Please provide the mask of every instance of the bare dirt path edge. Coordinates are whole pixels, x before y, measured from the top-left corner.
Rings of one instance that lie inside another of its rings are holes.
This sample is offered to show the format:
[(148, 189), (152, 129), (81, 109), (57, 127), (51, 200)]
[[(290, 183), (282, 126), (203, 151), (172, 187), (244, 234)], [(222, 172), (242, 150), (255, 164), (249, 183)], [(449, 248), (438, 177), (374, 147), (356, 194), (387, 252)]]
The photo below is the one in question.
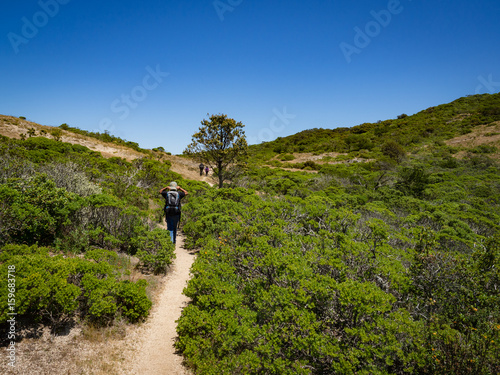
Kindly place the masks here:
[(157, 302), (137, 339), (138, 348), (136, 354), (129, 360), (133, 362), (125, 365), (131, 370), (126, 374), (155, 375), (190, 375), (191, 373), (183, 364), (183, 357), (176, 352), (174, 345), (177, 336), (176, 329), (176, 321), (180, 318), (182, 310), (190, 300), (182, 293), (190, 277), (190, 270), (195, 258), (195, 254), (184, 249), (184, 236), (178, 232), (176, 248), (176, 258), (173, 266), (168, 274)]

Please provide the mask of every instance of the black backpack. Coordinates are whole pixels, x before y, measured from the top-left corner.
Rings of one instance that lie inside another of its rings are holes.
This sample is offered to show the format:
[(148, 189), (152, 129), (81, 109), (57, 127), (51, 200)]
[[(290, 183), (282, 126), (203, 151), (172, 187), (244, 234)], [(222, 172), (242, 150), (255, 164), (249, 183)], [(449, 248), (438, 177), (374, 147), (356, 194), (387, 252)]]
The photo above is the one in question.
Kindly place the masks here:
[(166, 201), (164, 209), (166, 215), (178, 215), (181, 213), (180, 196), (179, 192), (175, 191), (169, 191), (168, 193), (167, 191)]

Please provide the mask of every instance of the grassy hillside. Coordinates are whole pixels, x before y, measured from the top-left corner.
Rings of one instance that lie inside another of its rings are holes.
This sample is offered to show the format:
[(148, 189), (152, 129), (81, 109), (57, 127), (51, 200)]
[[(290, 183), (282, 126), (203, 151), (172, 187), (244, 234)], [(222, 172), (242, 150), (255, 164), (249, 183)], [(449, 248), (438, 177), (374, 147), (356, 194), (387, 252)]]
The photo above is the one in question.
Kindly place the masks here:
[[(327, 153), (342, 153), (337, 161), (349, 160), (358, 157), (367, 159), (380, 158), (384, 153), (384, 146), (398, 144), (405, 152), (412, 152), (421, 147), (445, 141), (468, 134), (473, 134), (479, 125), (490, 129), (485, 132), (490, 139), (485, 139), (483, 143), (496, 147), (500, 145), (500, 139), (496, 136), (500, 131), (499, 127), (500, 115), (500, 94), (485, 94), (461, 98), (451, 103), (428, 108), (412, 116), (401, 115), (396, 119), (381, 121), (374, 123), (365, 123), (351, 128), (319, 129), (306, 130), (291, 136), (282, 138), (250, 147), (251, 160), (258, 163), (276, 158), (277, 154), (312, 153), (316, 155)], [(335, 158), (326, 158), (325, 162), (335, 162)]]

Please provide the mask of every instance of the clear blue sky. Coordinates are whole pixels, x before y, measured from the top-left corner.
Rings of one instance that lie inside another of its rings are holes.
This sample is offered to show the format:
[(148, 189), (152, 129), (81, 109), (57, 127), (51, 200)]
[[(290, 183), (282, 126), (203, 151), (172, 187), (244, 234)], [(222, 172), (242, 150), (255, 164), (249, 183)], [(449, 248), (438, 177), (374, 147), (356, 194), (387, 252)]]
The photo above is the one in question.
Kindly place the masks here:
[(471, 1), (467, 0), (357, 0), (274, 0), (124, 0), (120, 1), (72, 0), (25, 0), (3, 3), (0, 18), (0, 114), (22, 116), (41, 124), (56, 126), (64, 123), (87, 130), (111, 133), (149, 148), (160, 146), (174, 153), (181, 153), (207, 114), (224, 113), (243, 123), (250, 143), (258, 143), (312, 128), (350, 127), (362, 123), (394, 118), (403, 112), (409, 114), (471, 94), (499, 92), (500, 88), (500, 2), (496, 0)]

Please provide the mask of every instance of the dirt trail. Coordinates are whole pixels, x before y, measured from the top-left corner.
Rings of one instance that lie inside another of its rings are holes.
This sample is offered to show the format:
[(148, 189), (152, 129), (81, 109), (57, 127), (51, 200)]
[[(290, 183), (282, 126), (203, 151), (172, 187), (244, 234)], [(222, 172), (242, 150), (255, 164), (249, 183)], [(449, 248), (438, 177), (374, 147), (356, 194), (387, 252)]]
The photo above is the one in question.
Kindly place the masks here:
[(169, 155), (164, 157), (172, 163), (171, 170), (183, 176), (183, 178), (188, 179), (202, 181), (206, 182), (212, 186), (217, 182), (213, 175), (213, 171), (209, 171), (208, 177), (204, 172), (200, 175), (198, 164), (196, 161), (184, 157), (172, 155)]
[[(183, 357), (175, 351), (174, 344), (177, 334), (176, 329), (177, 325), (176, 321), (180, 318), (182, 310), (189, 302), (189, 298), (182, 294), (190, 277), (190, 270), (195, 258), (195, 252), (190, 252), (184, 248), (184, 235), (178, 231), (174, 263), (166, 277), (162, 290), (147, 322), (141, 331), (128, 339), (138, 341), (135, 345), (137, 349), (134, 356), (124, 367), (130, 369), (126, 374), (143, 375), (190, 375), (191, 373), (183, 364)], [(212, 176), (200, 176), (198, 171), (192, 166), (192, 162), (180, 157), (172, 157), (172, 170), (180, 174), (185, 178), (193, 179), (207, 182), (210, 186), (214, 185)], [(166, 224), (160, 226), (166, 230)]]
[(191, 266), (195, 258), (195, 254), (184, 249), (184, 238), (182, 234), (177, 234), (176, 257), (173, 266), (167, 276), (160, 295), (139, 339), (140, 343), (133, 362), (130, 366), (130, 374), (145, 375), (177, 375), (187, 375), (192, 373), (182, 365), (183, 357), (175, 352), (174, 343), (177, 336), (176, 329), (176, 320), (180, 317), (182, 308), (186, 306), (189, 300), (182, 292), (187, 283)]

